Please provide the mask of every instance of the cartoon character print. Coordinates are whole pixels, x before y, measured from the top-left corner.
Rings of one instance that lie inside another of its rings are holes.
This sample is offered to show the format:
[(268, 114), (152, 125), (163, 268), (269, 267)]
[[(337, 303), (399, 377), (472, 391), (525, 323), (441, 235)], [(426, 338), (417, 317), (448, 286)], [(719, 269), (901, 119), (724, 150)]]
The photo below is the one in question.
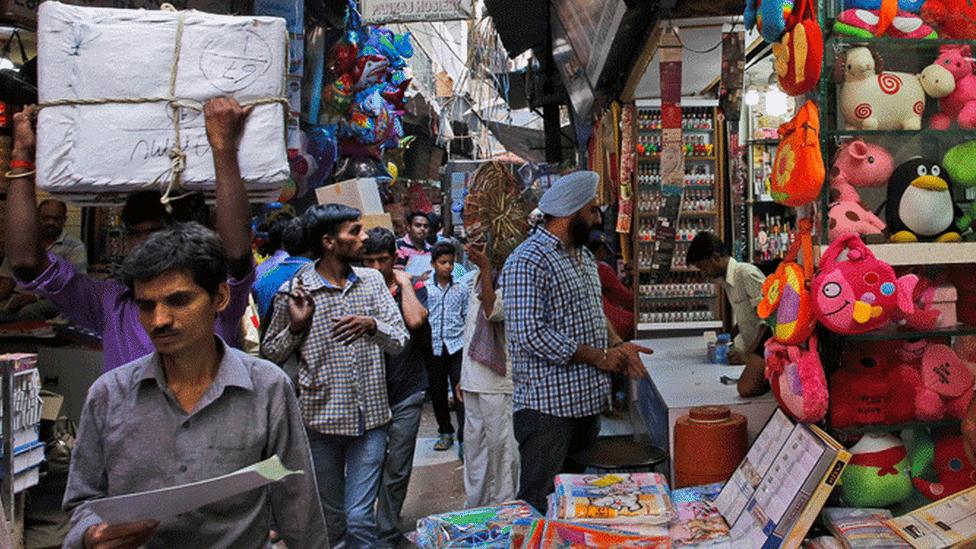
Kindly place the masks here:
[(911, 297), (918, 278), (912, 274), (896, 279), (893, 269), (887, 264), (878, 260), (861, 244), (847, 250), (846, 261), (835, 261), (841, 249), (854, 239), (860, 242), (856, 235), (849, 235), (833, 243), (825, 256), (832, 252), (833, 259), (822, 264), (823, 270), (815, 280), (814, 293), (818, 320), (830, 330), (841, 334), (857, 334), (871, 331), (883, 326), (897, 313), (910, 314), (915, 311)]
[(634, 513), (642, 509), (643, 507), (637, 494), (609, 494), (609, 495), (591, 500), (592, 504), (599, 507), (614, 509), (619, 512), (626, 511)]

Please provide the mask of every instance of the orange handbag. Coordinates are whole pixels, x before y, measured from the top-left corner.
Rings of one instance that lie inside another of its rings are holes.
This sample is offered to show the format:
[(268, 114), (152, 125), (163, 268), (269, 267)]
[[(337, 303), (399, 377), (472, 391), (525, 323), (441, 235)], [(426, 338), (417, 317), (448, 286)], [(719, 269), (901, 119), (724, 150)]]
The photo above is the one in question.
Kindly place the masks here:
[(776, 152), (771, 179), (771, 194), (774, 201), (785, 206), (798, 207), (814, 201), (819, 197), (826, 173), (822, 158), (819, 140), (820, 130), (819, 112), (815, 103), (808, 101), (799, 110), (792, 120), (781, 126), (778, 131), (781, 140)]
[[(814, 262), (811, 231), (813, 223), (808, 219), (800, 219), (795, 241), (775, 272), (765, 280), (762, 290), (762, 298), (757, 308), (757, 315), (772, 327), (772, 339), (786, 345), (798, 345), (805, 342), (812, 334), (816, 324), (815, 310), (811, 290), (814, 273)], [(798, 254), (802, 254), (802, 265), (796, 262)]]
[(815, 88), (820, 78), (824, 51), (824, 44), (821, 28), (817, 20), (812, 0), (802, 0), (791, 16), (792, 28), (783, 35), (782, 40), (772, 46), (775, 62), (775, 69), (780, 87), (791, 96), (803, 95)]

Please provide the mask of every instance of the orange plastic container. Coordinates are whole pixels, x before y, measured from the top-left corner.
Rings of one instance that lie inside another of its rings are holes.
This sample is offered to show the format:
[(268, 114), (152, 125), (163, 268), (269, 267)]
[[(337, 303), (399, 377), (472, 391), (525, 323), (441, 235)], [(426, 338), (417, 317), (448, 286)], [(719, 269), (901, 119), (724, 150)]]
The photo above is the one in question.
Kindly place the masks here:
[(728, 480), (748, 451), (747, 420), (743, 415), (731, 413), (727, 406), (706, 406), (691, 409), (688, 415), (680, 417), (675, 424), (674, 458), (675, 476), (673, 483), (674, 488), (701, 485)]

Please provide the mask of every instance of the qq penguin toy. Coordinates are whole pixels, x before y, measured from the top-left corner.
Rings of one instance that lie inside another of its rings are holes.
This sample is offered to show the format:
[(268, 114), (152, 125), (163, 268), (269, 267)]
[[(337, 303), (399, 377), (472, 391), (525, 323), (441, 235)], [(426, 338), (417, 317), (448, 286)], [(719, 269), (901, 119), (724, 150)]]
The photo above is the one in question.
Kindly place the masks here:
[(889, 181), (886, 208), (886, 220), (892, 242), (901, 243), (916, 242), (922, 240), (941, 242), (959, 242), (963, 239), (954, 226), (954, 220), (963, 214), (954, 202), (946, 177), (946, 170), (936, 161), (917, 157), (904, 162), (895, 169)]

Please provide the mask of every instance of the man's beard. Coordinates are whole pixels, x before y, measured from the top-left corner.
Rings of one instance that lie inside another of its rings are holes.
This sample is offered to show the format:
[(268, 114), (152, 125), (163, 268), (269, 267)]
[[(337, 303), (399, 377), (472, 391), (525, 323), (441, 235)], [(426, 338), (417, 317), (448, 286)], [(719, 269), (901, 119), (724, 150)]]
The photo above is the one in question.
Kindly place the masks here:
[(572, 220), (570, 226), (570, 234), (573, 245), (578, 248), (586, 245), (589, 239), (590, 232), (592, 227), (582, 219), (578, 217)]

